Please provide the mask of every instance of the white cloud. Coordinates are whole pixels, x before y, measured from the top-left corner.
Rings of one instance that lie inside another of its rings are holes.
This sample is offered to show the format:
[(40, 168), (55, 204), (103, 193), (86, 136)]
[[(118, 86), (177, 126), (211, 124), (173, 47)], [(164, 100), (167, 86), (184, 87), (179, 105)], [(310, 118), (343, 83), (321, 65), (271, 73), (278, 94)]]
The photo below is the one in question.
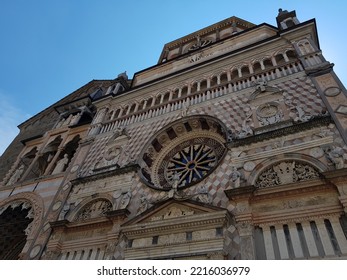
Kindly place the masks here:
[(8, 146), (18, 134), (20, 130), (16, 127), (22, 122), (30, 117), (30, 115), (22, 111), (21, 109), (17, 108), (11, 100), (10, 95), (6, 94), (0, 90), (0, 157)]

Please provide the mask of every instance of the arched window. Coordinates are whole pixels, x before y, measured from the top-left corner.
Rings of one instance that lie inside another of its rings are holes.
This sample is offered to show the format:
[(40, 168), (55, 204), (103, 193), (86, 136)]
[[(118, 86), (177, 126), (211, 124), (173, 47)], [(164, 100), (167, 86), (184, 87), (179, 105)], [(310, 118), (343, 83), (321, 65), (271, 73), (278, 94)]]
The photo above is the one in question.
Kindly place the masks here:
[(253, 66), (254, 73), (258, 73), (262, 71), (262, 70), (260, 62), (258, 62), (258, 61), (254, 63)]
[(221, 84), (226, 84), (228, 82), (227, 73), (225, 72), (223, 72), (220, 77), (220, 80)]
[(279, 65), (285, 63), (285, 60), (282, 54), (277, 54), (275, 57), (276, 63)]
[(207, 80), (202, 80), (200, 83), (200, 89), (201, 91), (205, 91), (207, 88)]
[(242, 76), (246, 76), (250, 74), (250, 71), (248, 66), (242, 66), (241, 70)]
[(44, 175), (48, 166), (53, 159), (58, 150), (58, 146), (59, 147), (62, 140), (61, 136), (58, 136), (46, 146), (41, 153), (41, 155), (34, 164), (26, 178), (26, 179), (35, 178)]
[(292, 50), (290, 50), (286, 52), (286, 54), (289, 60), (293, 60), (292, 61), (297, 59), (296, 53)]
[(263, 62), (265, 69), (267, 68), (269, 68), (273, 67), (273, 64), (270, 58), (267, 58), (266, 60), (265, 58)]
[(217, 77), (215, 76), (211, 78), (211, 84), (210, 82), (211, 87), (213, 87), (217, 86)]
[(52, 174), (57, 174), (65, 171), (68, 166), (78, 147), (79, 142), (80, 140), (80, 136), (78, 135), (66, 144), (63, 150), (59, 155), (57, 159), (54, 167), (52, 171)]

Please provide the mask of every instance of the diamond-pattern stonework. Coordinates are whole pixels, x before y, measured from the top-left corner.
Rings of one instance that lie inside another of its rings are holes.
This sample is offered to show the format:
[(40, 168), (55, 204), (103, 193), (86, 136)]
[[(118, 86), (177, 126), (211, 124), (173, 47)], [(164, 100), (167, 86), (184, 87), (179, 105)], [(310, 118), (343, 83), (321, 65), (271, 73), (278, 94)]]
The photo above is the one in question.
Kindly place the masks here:
[(122, 260), (161, 259), (347, 259), (347, 174), (347, 124), (345, 110), (347, 106), (346, 90), (332, 70), (333, 63), (326, 61), (319, 46), (315, 20), (300, 22), (295, 11), (280, 10), (275, 20), (277, 26), (265, 24), (256, 25), (236, 17), (231, 17), (164, 45), (157, 64), (137, 72), (130, 78), (125, 72), (110, 80), (93, 80), (19, 125), (20, 132), (0, 158), (0, 259)]

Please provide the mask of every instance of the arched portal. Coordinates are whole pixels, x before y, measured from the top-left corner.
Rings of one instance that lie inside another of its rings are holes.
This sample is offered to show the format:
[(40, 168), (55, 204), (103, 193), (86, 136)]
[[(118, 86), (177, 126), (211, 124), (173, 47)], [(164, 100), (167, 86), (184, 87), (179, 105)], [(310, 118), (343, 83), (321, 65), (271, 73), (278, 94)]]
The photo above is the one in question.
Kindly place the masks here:
[(6, 208), (1, 214), (0, 217), (0, 260), (14, 260), (19, 259), (20, 254), (26, 242), (28, 228), (30, 228), (30, 223), (34, 220), (31, 216), (31, 208), (26, 203), (22, 203), (16, 206), (14, 205)]

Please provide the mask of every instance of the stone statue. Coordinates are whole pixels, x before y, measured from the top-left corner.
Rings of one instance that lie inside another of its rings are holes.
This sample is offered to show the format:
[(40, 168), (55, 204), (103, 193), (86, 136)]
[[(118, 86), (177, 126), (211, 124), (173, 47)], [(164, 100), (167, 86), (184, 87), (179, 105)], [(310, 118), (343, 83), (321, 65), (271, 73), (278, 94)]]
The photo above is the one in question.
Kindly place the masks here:
[(131, 196), (131, 192), (129, 189), (128, 192), (124, 193), (121, 199), (119, 209), (125, 209), (128, 205), (130, 202), (131, 198), (132, 194)]
[(205, 185), (201, 185), (198, 190), (196, 196), (197, 194), (197, 200), (203, 203), (210, 203), (210, 199), (209, 195), (208, 190)]
[(17, 169), (16, 170), (13, 174), (9, 180), (6, 185), (11, 185), (19, 181), (20, 178), (24, 171), (24, 166), (25, 168), (24, 164), (21, 164), (19, 168)]
[(73, 115), (70, 121), (70, 125), (74, 125), (77, 124), (80, 119), (81, 114), (80, 112), (75, 115)]
[(59, 220), (64, 220), (67, 213), (69, 212), (70, 208), (70, 204), (65, 204), (62, 210), (61, 211), (60, 215), (59, 216)]
[(248, 122), (250, 122), (252, 117), (252, 111), (250, 111), (246, 113), (246, 116), (242, 123), (242, 125), (241, 130), (238, 136), (238, 138), (243, 138), (250, 135), (253, 135), (253, 131), (251, 127), (249, 126)]
[(344, 153), (342, 148), (333, 146), (332, 148), (326, 149), (326, 154), (329, 161), (334, 165), (336, 169), (341, 169), (345, 167), (344, 158)]
[(52, 170), (52, 174), (57, 174), (63, 172), (69, 160), (68, 155), (69, 154), (64, 154), (64, 157), (58, 161), (53, 171)]
[(241, 175), (241, 173), (237, 170), (236, 166), (233, 166), (231, 175), (232, 187), (232, 188), (236, 188), (240, 187)]
[(147, 198), (145, 194), (142, 194), (140, 198), (140, 206), (137, 212), (139, 214), (147, 210), (148, 206), (148, 202)]

